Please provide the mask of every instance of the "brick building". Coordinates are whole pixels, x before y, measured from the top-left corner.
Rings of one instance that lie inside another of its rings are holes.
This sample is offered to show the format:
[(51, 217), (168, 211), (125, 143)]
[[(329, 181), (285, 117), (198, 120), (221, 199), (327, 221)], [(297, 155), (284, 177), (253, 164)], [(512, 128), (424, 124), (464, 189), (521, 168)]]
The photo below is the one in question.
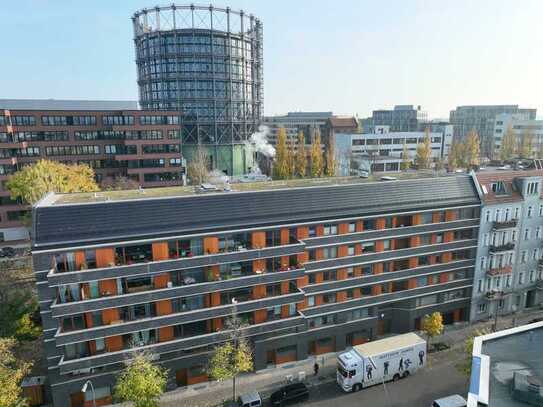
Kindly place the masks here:
[(180, 145), (180, 112), (154, 111), (138, 111), (136, 102), (39, 100), (0, 100), (0, 240), (10, 241), (28, 238), (28, 232), (20, 220), (30, 209), (17, 201), (12, 200), (5, 184), (9, 176), (24, 166), (43, 158), (70, 164), (83, 163), (93, 167), (98, 182), (125, 177), (144, 187), (183, 185), (184, 169)]
[(207, 381), (205, 366), (213, 346), (225, 339), (225, 320), (232, 312), (235, 298), (238, 315), (248, 324), (243, 330), (254, 348), (255, 370), (338, 350), (392, 333), (401, 333), (419, 329), (422, 316), (437, 310), (443, 313), (445, 324), (468, 319), (471, 295), (480, 201), (471, 176), (458, 176), (410, 179), (391, 182), (367, 182), (354, 179), (345, 184), (320, 182), (306, 186), (267, 190), (262, 183), (259, 191), (247, 191), (248, 186), (233, 186), (234, 191), (196, 194), (181, 186), (168, 197), (150, 189), (145, 197), (137, 191), (121, 200), (97, 198), (92, 194), (48, 195), (33, 210), (33, 265), (38, 287), (49, 374), (48, 378), (55, 407), (91, 405), (91, 393), (79, 392), (86, 379), (92, 379), (99, 404), (109, 403), (115, 377), (135, 349), (154, 351), (158, 363), (169, 369), (168, 389)]

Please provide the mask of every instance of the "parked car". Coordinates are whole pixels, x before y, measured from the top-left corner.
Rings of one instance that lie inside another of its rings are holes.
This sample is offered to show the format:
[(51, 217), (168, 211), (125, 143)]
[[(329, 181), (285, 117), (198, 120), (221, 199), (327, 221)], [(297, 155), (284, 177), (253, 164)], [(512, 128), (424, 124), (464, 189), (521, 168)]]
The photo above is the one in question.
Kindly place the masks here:
[(0, 250), (0, 257), (14, 257), (16, 254), (15, 248), (7, 246), (9, 247), (5, 247)]
[(359, 173), (359, 177), (362, 178), (369, 178), (369, 172), (364, 170), (360, 170)]
[(392, 176), (383, 176), (379, 179), (382, 181), (393, 181), (397, 180), (397, 178)]
[(250, 392), (245, 394), (242, 394), (239, 398), (238, 403), (240, 407), (260, 407), (262, 406), (262, 402), (260, 394), (256, 391), (255, 391)]
[(294, 383), (283, 387), (271, 395), (270, 400), (272, 406), (282, 406), (288, 404), (294, 403), (307, 400), (309, 396), (309, 392), (307, 386), (303, 383)]
[(464, 407), (468, 406), (466, 401), (462, 396), (458, 395), (452, 395), (450, 396), (438, 399), (433, 402), (431, 407)]

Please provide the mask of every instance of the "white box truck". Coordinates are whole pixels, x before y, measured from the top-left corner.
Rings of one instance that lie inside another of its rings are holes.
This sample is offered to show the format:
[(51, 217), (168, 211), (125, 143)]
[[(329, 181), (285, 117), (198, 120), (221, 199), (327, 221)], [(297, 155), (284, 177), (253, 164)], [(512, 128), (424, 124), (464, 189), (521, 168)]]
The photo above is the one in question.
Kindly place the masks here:
[(337, 382), (345, 392), (362, 390), (360, 389), (391, 380), (396, 380), (414, 373), (426, 365), (426, 341), (414, 333), (407, 333), (355, 346), (351, 350), (340, 353), (337, 358), (338, 365), (337, 374)]

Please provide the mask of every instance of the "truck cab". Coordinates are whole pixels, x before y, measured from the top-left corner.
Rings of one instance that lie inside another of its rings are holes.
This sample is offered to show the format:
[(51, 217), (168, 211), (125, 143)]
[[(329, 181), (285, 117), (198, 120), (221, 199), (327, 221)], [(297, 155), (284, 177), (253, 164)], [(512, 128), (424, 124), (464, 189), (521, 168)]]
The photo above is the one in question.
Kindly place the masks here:
[(347, 351), (339, 354), (338, 356), (337, 377), (337, 381), (345, 392), (356, 391), (360, 390), (362, 387), (362, 383), (364, 376), (364, 361), (358, 354), (352, 351)]

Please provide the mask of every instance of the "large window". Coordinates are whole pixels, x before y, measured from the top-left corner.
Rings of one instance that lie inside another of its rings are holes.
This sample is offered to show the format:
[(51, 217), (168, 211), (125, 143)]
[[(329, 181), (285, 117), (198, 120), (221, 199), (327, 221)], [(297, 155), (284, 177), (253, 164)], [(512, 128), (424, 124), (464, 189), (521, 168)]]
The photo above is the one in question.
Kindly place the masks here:
[(170, 258), (178, 258), (198, 256), (203, 254), (202, 238), (195, 238), (193, 239), (185, 239), (172, 241), (168, 241), (168, 249)]

